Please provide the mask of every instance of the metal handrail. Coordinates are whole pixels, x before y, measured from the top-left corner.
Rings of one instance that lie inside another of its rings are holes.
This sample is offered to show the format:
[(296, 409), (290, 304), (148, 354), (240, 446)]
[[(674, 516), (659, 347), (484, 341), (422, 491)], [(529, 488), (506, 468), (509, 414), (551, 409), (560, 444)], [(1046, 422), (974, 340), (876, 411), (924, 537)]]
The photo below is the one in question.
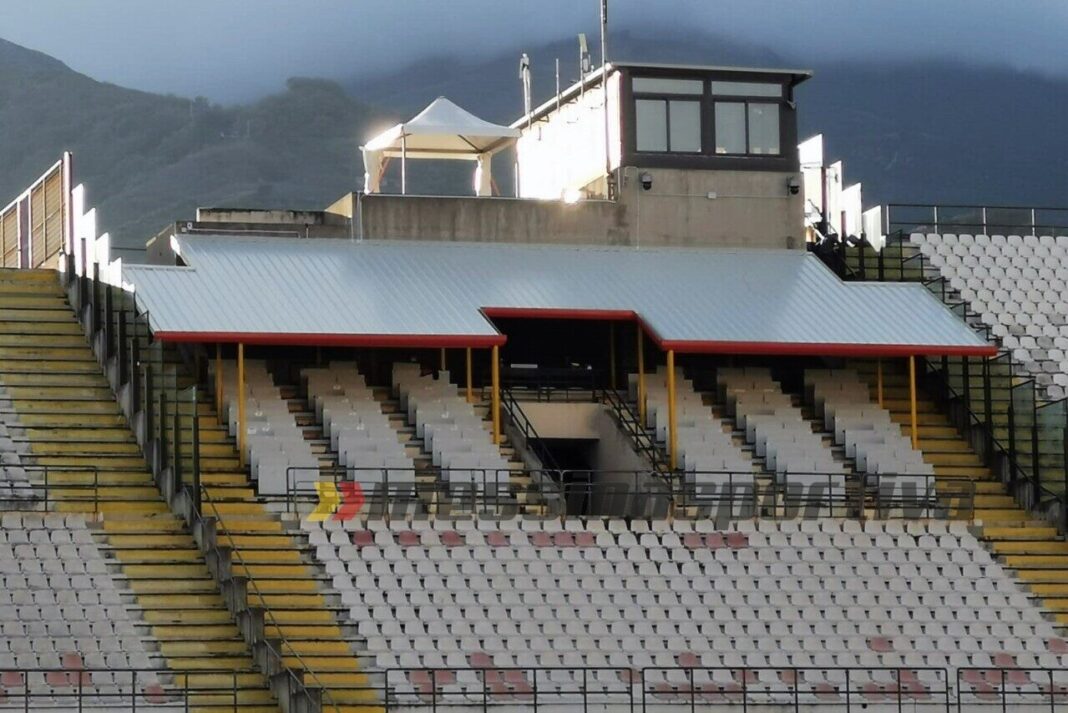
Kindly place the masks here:
[(600, 392), (603, 402), (611, 408), (618, 424), (631, 439), (637, 450), (648, 458), (656, 471), (661, 473), (665, 472), (668, 466), (659, 447), (644, 428), (644, 424), (640, 422), (639, 414), (634, 411), (618, 391), (611, 389), (605, 389)]
[[(34, 667), (12, 667), (0, 668), (0, 680), (4, 680), (4, 694), (8, 704), (22, 702), (24, 710), (31, 710), (31, 702), (45, 700), (53, 701), (76, 697), (76, 711), (88, 707), (96, 708), (99, 704), (86, 703), (87, 700), (109, 702), (113, 705), (125, 705), (127, 699), (132, 710), (138, 710), (137, 698), (151, 699), (157, 696), (168, 700), (158, 705), (180, 704), (186, 712), (191, 708), (191, 697), (229, 694), (232, 702), (231, 710), (235, 713), (240, 709), (239, 691), (258, 690), (263, 688), (237, 685), (238, 671), (231, 671), (231, 686), (189, 686), (190, 676), (205, 674), (204, 669), (145, 668), (94, 668), (81, 666), (76, 668)], [(96, 675), (117, 679), (129, 677), (129, 687), (116, 683), (114, 692), (97, 691), (91, 679)], [(138, 676), (144, 676), (144, 680), (158, 680), (168, 678), (181, 681), (181, 685), (160, 683), (160, 692), (138, 689)], [(32, 690), (29, 682), (34, 674), (45, 678), (45, 683), (41, 690)], [(32, 709), (49, 709), (55, 706), (33, 704)], [(156, 703), (141, 704), (150, 710)], [(62, 709), (69, 710), (69, 706), (63, 704)], [(93, 690), (87, 691), (89, 686), (94, 686)]]
[(544, 445), (532, 422), (522, 409), (511, 390), (512, 389), (501, 389), (501, 402), (510, 417), (525, 438), (526, 447), (532, 450), (539, 460), (544, 469), (551, 471), (559, 471), (560, 469), (550, 450)]
[[(217, 503), (212, 499), (207, 486), (200, 485), (201, 502), (212, 506), (215, 513), (212, 517), (217, 523), (215, 531), (223, 530), (229, 543), (231, 555), (236, 559), (238, 565), (255, 596), (262, 604), (264, 597), (257, 584), (255, 577), (250, 574), (249, 566), (244, 560), (231, 532), (218, 512)], [(302, 666), (306, 675), (310, 675), (312, 680), (321, 691), (326, 700), (335, 713), (340, 713), (340, 707), (316, 673), (309, 668), (301, 655), (285, 636), (283, 627), (277, 622), (270, 607), (262, 606), (265, 620), (276, 629), (282, 650), (288, 647), (289, 655), (295, 657)], [(309, 702), (313, 701), (304, 683), (294, 670), (281, 664), (283, 653), (272, 646), (265, 640), (261, 642), (277, 659), (280, 666), (303, 693)], [(200, 508), (191, 500), (192, 515), (202, 524), (205, 518)], [(248, 606), (247, 595), (245, 605)]]

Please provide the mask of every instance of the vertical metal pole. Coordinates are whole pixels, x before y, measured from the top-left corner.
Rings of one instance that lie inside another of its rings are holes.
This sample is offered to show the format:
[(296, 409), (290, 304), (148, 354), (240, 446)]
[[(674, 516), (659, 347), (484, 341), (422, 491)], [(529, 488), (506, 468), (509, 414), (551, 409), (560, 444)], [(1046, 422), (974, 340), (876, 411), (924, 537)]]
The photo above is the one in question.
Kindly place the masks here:
[(646, 424), (646, 404), (645, 381), (644, 348), (644, 334), (641, 325), (637, 324), (637, 358), (638, 380), (638, 409), (640, 424), (640, 428), (644, 429)]
[(440, 348), (440, 356), (439, 371), (443, 372), (447, 370), (447, 354), (445, 348)]
[(673, 472), (677, 466), (677, 430), (676, 426), (677, 420), (676, 405), (677, 407), (676, 390), (675, 359), (674, 350), (667, 350), (668, 389), (669, 443), (669, 466)]
[(911, 440), (913, 449), (918, 450), (919, 446), (917, 407), (916, 378), (916, 372), (915, 355), (910, 355), (908, 359), (910, 394), (911, 428)]
[[(966, 415), (970, 413), (971, 409), (970, 383), (969, 364), (969, 359), (966, 355), (961, 358), (962, 372), (962, 376), (963, 398)], [(967, 420), (970, 424), (970, 415)]]
[(884, 390), (883, 367), (883, 363), (881, 358), (877, 358), (877, 401), (880, 408), (884, 408)]
[(244, 344), (239, 342), (237, 354), (237, 396), (238, 408), (238, 435), (239, 462), (241, 467), (245, 468), (246, 414), (246, 398), (244, 352)]
[(401, 172), (401, 190), (403, 196), (407, 193), (407, 155), (406, 136), (402, 127), (401, 147), (402, 151)]
[(1040, 471), (1039, 437), (1038, 430), (1038, 420), (1037, 397), (1033, 402), (1031, 434), (1032, 464), (1032, 472), (1033, 496), (1038, 503), (1041, 482)]
[(981, 209), (983, 232), (984, 235), (988, 233), (987, 224), (987, 209), (988, 208), (984, 207)]
[(222, 360), (222, 348), (221, 343), (216, 343), (215, 358), (215, 407), (219, 420), (223, 420), (223, 411), (224, 395), (223, 391), (224, 387)]
[(1010, 485), (1015, 484), (1017, 473), (1016, 442), (1015, 415), (1015, 410), (1014, 406), (1011, 402), (1008, 409), (1008, 451), (1010, 475)]
[(1030, 212), (1032, 235), (1037, 236), (1038, 232), (1037, 230), (1036, 215), (1036, 210), (1032, 208)]
[(610, 139), (610, 125), (609, 106), (607, 57), (608, 49), (607, 27), (608, 19), (608, 0), (601, 0), (601, 10), (600, 14), (601, 28), (601, 47), (602, 75), (601, 82), (602, 88), (604, 143), (605, 158), (604, 162), (606, 186), (606, 198), (610, 200), (615, 198), (615, 188), (611, 172)]
[(199, 420), (197, 390), (196, 386), (193, 386), (192, 391), (191, 441), (192, 448), (191, 453), (192, 459), (192, 477), (194, 493), (193, 498), (199, 513), (202, 506), (201, 491), (199, 435)]
[(491, 350), (491, 388), (492, 390), (491, 401), (493, 432), (493, 440), (494, 444), (500, 444), (501, 440), (500, 403), (499, 360), (499, 345), (494, 345)]
[(993, 456), (994, 426), (992, 411), (992, 387), (990, 365), (991, 361), (991, 357), (984, 357), (983, 364), (984, 404), (986, 431), (985, 456), (985, 465), (991, 465)]
[(468, 403), (474, 403), (473, 388), (473, 361), (472, 348), (468, 347), (466, 350), (466, 399)]
[(1066, 412), (1065, 423), (1062, 435), (1063, 465), (1064, 491), (1065, 494), (1062, 499), (1064, 510), (1062, 522), (1062, 527), (1068, 523), (1068, 406), (1066, 406)]
[(616, 339), (615, 322), (609, 322), (609, 385), (613, 390), (617, 388), (617, 376), (616, 347)]
[(935, 233), (940, 233), (939, 224), (939, 215), (938, 206), (933, 206), (933, 210), (934, 230)]

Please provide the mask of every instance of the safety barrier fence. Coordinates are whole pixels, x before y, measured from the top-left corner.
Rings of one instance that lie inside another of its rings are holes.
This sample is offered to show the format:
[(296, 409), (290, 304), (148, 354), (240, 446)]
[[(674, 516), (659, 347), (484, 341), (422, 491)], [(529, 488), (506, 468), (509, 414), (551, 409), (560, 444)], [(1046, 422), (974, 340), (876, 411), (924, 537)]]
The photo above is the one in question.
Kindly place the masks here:
[[(1068, 532), (1068, 399), (1046, 402), (1034, 380), (1028, 377), (1007, 351), (992, 358), (966, 357), (921, 358), (918, 363), (925, 385), (988, 466), (1002, 479), (1023, 507), (1037, 511)], [(936, 221), (938, 225), (898, 225), (887, 235), (887, 244), (878, 252), (865, 242), (852, 246), (841, 242), (836, 253), (820, 255), (845, 280), (910, 281), (922, 283), (948, 307), (991, 341), (991, 331), (924, 255), (909, 243), (909, 232), (951, 232), (948, 225)], [(1022, 233), (1033, 234), (1029, 228)]]
[(430, 514), (459, 516), (465, 514), (506, 518), (520, 515), (530, 503), (540, 504), (542, 515), (562, 518), (623, 512), (653, 518), (670, 516), (720, 519), (833, 517), (853, 519), (971, 519), (974, 515), (975, 485), (972, 479), (918, 475), (870, 474), (849, 478), (843, 474), (784, 473), (761, 482), (753, 473), (688, 471), (672, 482), (653, 471), (600, 471), (596, 470), (526, 471), (532, 482), (552, 483), (551, 487), (531, 485), (524, 493), (505, 484), (514, 471), (486, 469), (446, 469), (349, 468), (319, 469), (291, 467), (287, 469), (286, 511), (303, 514), (316, 509), (322, 514), (342, 513), (338, 517), (410, 517)]
[[(62, 668), (0, 668), (0, 685), (3, 689), (0, 710), (29, 711), (53, 710), (66, 712), (99, 711), (124, 712), (149, 711), (183, 713), (208, 708), (219, 713), (230, 711), (236, 713), (242, 709), (242, 693), (250, 689), (240, 681), (238, 672), (229, 673), (212, 671), (208, 677), (203, 670), (183, 670), (140, 668), (93, 668), (78, 666)], [(230, 680), (215, 686), (189, 682), (207, 678), (222, 679)]]
[(884, 212), (885, 230), (886, 235), (898, 232), (910, 233), (917, 232), (940, 234), (963, 234), (1042, 235), (1068, 235), (1068, 207), (1033, 207), (981, 205), (925, 204), (887, 204)]

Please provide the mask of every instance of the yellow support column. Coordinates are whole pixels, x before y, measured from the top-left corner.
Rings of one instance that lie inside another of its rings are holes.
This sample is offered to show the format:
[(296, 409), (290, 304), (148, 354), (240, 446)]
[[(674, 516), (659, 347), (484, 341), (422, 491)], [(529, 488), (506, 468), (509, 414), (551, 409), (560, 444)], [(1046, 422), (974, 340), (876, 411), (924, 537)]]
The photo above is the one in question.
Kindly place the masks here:
[(911, 437), (912, 447), (918, 450), (919, 445), (917, 407), (916, 372), (915, 355), (909, 355), (909, 362), (910, 405), (911, 415)]
[(640, 323), (637, 327), (637, 358), (638, 380), (638, 410), (641, 429), (646, 427), (646, 406), (645, 383), (644, 356), (644, 335)]
[(884, 405), (883, 371), (882, 358), (877, 359), (877, 399), (879, 407), (882, 408)]
[(617, 387), (616, 348), (615, 329), (615, 322), (609, 322), (609, 358), (610, 377), (609, 382), (610, 386), (614, 391)]
[(223, 411), (224, 395), (223, 391), (224, 387), (222, 364), (222, 352), (221, 343), (216, 343), (215, 366), (215, 404), (216, 412), (221, 421), (223, 417), (222, 412)]
[(491, 380), (492, 396), (491, 401), (493, 432), (493, 440), (494, 444), (500, 444), (501, 440), (500, 403), (499, 360), (499, 347), (495, 344), (491, 350)]
[(676, 408), (676, 393), (675, 360), (674, 350), (667, 350), (667, 368), (668, 372), (667, 383), (668, 392), (669, 464), (671, 469), (675, 470), (677, 466), (677, 434), (676, 423), (677, 419)]
[(472, 350), (470, 347), (466, 349), (466, 399), (468, 403), (474, 403), (473, 386), (473, 375)]
[(243, 469), (246, 463), (245, 449), (246, 433), (246, 401), (244, 351), (244, 343), (239, 343), (237, 349), (237, 391), (236, 395), (238, 408), (238, 438), (239, 462)]

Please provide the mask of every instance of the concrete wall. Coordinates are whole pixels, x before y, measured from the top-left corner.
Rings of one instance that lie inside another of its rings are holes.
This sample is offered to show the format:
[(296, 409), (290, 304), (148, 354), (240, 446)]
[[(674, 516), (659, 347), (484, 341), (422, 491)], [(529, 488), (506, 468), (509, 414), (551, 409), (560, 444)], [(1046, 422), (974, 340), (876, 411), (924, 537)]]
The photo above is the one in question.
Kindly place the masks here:
[(542, 402), (523, 402), (521, 408), (540, 437), (546, 439), (599, 439), (602, 434), (597, 425), (605, 407), (597, 403), (564, 403)]
[[(644, 246), (716, 246), (804, 249), (803, 198), (789, 193), (788, 184), (798, 174), (750, 171), (708, 171), (624, 168), (619, 201), (584, 200), (572, 205), (557, 200), (383, 195), (358, 195), (356, 236), (368, 239), (409, 239), (457, 241)], [(639, 174), (648, 172), (654, 180), (650, 191), (642, 189)], [(340, 210), (346, 207), (344, 199), (336, 204)]]

